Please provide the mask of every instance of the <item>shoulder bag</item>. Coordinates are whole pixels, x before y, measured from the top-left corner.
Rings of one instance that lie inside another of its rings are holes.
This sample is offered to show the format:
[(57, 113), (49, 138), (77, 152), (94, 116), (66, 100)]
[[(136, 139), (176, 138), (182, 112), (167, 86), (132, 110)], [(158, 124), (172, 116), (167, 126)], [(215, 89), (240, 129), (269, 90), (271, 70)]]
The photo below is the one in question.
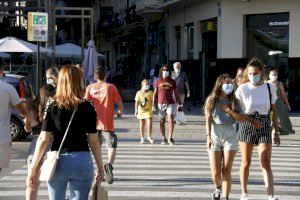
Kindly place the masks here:
[(270, 87), (269, 83), (267, 83), (267, 84), (269, 95), (270, 109), (268, 114), (270, 122), (272, 122), (273, 118), (273, 113), (271, 100), (272, 96), (271, 94)]
[(75, 112), (75, 109), (73, 112), (67, 128), (65, 132), (64, 136), (62, 140), (58, 151), (51, 151), (47, 152), (46, 157), (46, 159), (44, 160), (40, 170), (39, 180), (42, 181), (50, 181), (52, 178), (56, 169), (57, 161), (59, 158), (59, 154), (61, 150), (63, 144), (67, 135), (69, 128), (74, 116)]

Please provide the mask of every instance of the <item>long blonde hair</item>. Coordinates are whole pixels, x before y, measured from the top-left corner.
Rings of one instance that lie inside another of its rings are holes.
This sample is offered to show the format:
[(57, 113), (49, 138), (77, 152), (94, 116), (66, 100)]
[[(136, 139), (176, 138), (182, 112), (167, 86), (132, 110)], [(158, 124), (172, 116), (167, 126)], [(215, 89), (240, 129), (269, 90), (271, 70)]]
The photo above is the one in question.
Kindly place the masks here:
[[(212, 90), (210, 94), (207, 98), (204, 106), (204, 110), (205, 114), (207, 114), (211, 113), (212, 110), (215, 105), (216, 102), (220, 95), (221, 95), (222, 85), (226, 78), (230, 78), (231, 80), (231, 76), (229, 74), (225, 73), (218, 77)], [(229, 97), (231, 104), (231, 108), (234, 110), (236, 110), (237, 106), (237, 101), (234, 95), (234, 90), (229, 96)]]
[(249, 82), (248, 73), (248, 71), (249, 67), (253, 67), (258, 68), (261, 72), (261, 79), (265, 80), (265, 71), (264, 66), (262, 62), (259, 58), (255, 57), (253, 57), (249, 62), (246, 67), (246, 68), (243, 73), (243, 78), (241, 82), (242, 83), (244, 83)]
[(58, 78), (58, 82), (55, 100), (59, 108), (64, 108), (69, 110), (72, 109), (76, 109), (79, 103), (82, 102), (84, 96), (83, 83), (83, 77), (82, 72), (80, 69), (73, 65), (64, 65), (60, 71)]

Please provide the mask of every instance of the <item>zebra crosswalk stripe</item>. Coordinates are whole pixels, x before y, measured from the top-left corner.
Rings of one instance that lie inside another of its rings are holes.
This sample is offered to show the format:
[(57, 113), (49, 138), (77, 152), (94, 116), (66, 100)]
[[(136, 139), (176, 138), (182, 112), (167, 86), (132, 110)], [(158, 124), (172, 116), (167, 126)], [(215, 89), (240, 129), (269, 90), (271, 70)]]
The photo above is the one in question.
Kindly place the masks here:
[[(141, 144), (134, 142), (121, 141), (119, 144), (117, 157), (114, 166), (114, 172), (115, 182), (111, 185), (103, 183), (104, 188), (108, 191), (109, 199), (119, 200), (152, 199), (188, 199), (210, 199), (213, 189), (213, 185), (210, 176), (210, 169), (205, 144), (201, 143), (177, 143), (173, 146), (154, 144)], [(300, 148), (296, 146), (273, 147), (272, 161), (272, 165), (275, 183), (275, 188), (276, 196), (281, 200), (300, 200)], [(0, 178), (0, 200), (25, 199), (25, 182), (27, 174), (26, 164), (8, 175)], [(256, 152), (254, 152), (250, 173), (248, 189), (252, 199), (260, 200), (267, 199), (261, 171)], [(231, 196), (234, 199), (239, 199), (241, 191), (239, 183), (239, 167), (241, 160), (240, 153), (238, 152), (233, 166), (232, 175), (233, 182)], [(39, 191), (39, 199), (48, 199), (47, 186), (45, 182), (42, 182)], [(103, 161), (107, 158), (105, 149), (103, 151)]]

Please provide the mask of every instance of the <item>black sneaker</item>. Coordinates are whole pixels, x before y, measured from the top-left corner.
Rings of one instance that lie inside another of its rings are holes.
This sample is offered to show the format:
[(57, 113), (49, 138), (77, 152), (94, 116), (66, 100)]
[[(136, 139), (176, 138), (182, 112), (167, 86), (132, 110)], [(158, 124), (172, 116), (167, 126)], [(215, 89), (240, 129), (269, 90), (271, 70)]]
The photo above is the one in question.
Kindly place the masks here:
[(221, 192), (221, 190), (216, 188), (212, 196), (212, 200), (220, 200)]
[(174, 145), (174, 141), (173, 138), (170, 138), (168, 141), (169, 145)]
[(105, 179), (108, 184), (112, 184), (114, 180), (113, 175), (113, 171), (112, 173), (113, 168), (111, 164), (107, 163), (104, 165), (105, 175)]

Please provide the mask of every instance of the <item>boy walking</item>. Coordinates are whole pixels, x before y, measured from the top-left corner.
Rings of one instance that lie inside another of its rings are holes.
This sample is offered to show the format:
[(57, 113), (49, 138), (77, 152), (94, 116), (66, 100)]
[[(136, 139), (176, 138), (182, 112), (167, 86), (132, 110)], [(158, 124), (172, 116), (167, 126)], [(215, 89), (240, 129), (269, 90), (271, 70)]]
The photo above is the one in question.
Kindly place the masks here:
[(116, 87), (112, 84), (106, 83), (106, 76), (105, 69), (100, 66), (95, 71), (95, 76), (97, 80), (97, 83), (92, 84), (88, 86), (86, 90), (85, 99), (90, 100), (94, 105), (96, 110), (97, 116), (97, 130), (101, 141), (102, 136), (106, 143), (108, 150), (108, 161), (104, 166), (105, 176), (107, 183), (112, 184), (114, 180), (113, 175), (113, 163), (115, 159), (116, 154), (117, 142), (117, 137), (114, 131), (114, 104), (117, 104), (118, 108), (117, 116), (122, 118), (123, 108), (122, 100), (118, 91)]

